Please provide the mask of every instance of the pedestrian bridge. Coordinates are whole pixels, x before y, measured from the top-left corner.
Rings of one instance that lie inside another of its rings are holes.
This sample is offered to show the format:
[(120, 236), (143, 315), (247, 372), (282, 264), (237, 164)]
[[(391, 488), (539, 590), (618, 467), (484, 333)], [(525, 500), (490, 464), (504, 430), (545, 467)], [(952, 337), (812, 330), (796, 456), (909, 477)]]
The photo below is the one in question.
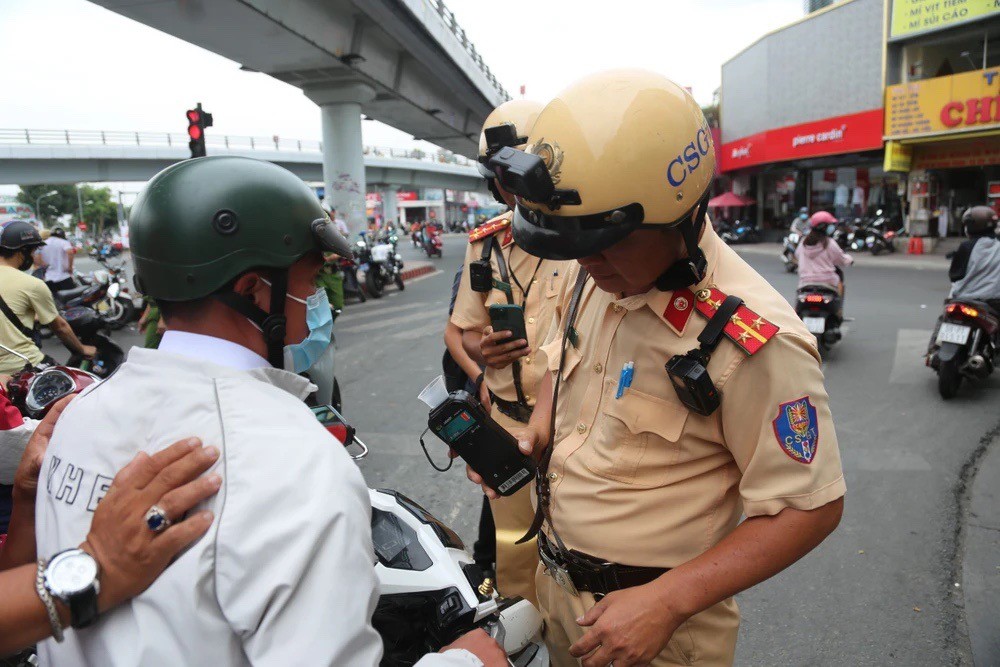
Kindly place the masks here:
[[(163, 168), (190, 156), (187, 134), (146, 132), (0, 129), (0, 183), (11, 184), (102, 182), (107, 181), (146, 181)], [(464, 191), (485, 192), (482, 177), (471, 160), (442, 150), (435, 153), (363, 145), (365, 180), (371, 190), (431, 188), (441, 188)], [(208, 134), (206, 138), (208, 155), (239, 155), (270, 161), (288, 169), (306, 181), (323, 182), (322, 142), (277, 137), (221, 136)]]

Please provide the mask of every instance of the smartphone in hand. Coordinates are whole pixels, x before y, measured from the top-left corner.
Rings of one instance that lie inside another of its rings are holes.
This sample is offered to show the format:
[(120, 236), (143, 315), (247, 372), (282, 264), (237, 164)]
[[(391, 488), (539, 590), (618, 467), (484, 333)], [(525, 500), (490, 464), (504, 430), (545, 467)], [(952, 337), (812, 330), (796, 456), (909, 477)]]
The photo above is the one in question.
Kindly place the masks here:
[(507, 330), (512, 332), (512, 337), (500, 342), (502, 344), (521, 339), (527, 340), (527, 336), (523, 308), (514, 304), (493, 304), (489, 308), (491, 322), (494, 332)]

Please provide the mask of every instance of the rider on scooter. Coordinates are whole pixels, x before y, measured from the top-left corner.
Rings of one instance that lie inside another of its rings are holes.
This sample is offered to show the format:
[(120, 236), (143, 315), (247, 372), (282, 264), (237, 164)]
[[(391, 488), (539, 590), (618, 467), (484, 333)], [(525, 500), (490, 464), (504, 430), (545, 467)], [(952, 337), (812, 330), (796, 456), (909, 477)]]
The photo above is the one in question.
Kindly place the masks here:
[(853, 258), (842, 250), (829, 236), (830, 229), (837, 224), (837, 219), (827, 211), (819, 211), (809, 218), (810, 231), (796, 249), (796, 258), (798, 262), (799, 289), (807, 285), (827, 285), (836, 289), (839, 295), (838, 316), (843, 318), (844, 283), (842, 267), (853, 264)]
[(963, 214), (963, 225), (965, 233), (968, 237), (954, 253), (949, 271), (949, 277), (953, 284), (949, 298), (985, 301), (1000, 316), (1000, 241), (996, 238), (998, 217), (992, 208), (985, 206), (977, 206), (969, 209)]

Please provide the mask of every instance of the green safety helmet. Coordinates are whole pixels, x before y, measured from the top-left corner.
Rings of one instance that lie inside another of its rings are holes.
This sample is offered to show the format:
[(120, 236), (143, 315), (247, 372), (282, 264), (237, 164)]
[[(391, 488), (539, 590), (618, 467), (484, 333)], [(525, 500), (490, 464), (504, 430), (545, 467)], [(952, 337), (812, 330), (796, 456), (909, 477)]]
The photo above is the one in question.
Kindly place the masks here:
[[(150, 180), (132, 207), (129, 219), (130, 248), (134, 264), (135, 285), (139, 291), (154, 299), (173, 302), (191, 301), (211, 296), (246, 315), (263, 330), (272, 364), (280, 368), (285, 329), (284, 312), (288, 268), (310, 252), (332, 252), (345, 257), (353, 257), (349, 243), (329, 220), (313, 190), (288, 170), (266, 161), (236, 156), (213, 156), (182, 161), (163, 170)], [(264, 270), (272, 282), (271, 313), (263, 311), (246, 298), (222, 288), (242, 274), (253, 269)]]

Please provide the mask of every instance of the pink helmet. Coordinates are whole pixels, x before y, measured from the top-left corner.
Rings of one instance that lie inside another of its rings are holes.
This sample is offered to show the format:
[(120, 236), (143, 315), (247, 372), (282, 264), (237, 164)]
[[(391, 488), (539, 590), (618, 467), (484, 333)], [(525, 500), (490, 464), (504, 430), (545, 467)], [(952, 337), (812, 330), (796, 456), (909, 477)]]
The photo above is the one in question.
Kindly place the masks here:
[(838, 221), (832, 214), (826, 211), (819, 211), (810, 216), (808, 223), (810, 228), (814, 228), (831, 224), (836, 224)]

